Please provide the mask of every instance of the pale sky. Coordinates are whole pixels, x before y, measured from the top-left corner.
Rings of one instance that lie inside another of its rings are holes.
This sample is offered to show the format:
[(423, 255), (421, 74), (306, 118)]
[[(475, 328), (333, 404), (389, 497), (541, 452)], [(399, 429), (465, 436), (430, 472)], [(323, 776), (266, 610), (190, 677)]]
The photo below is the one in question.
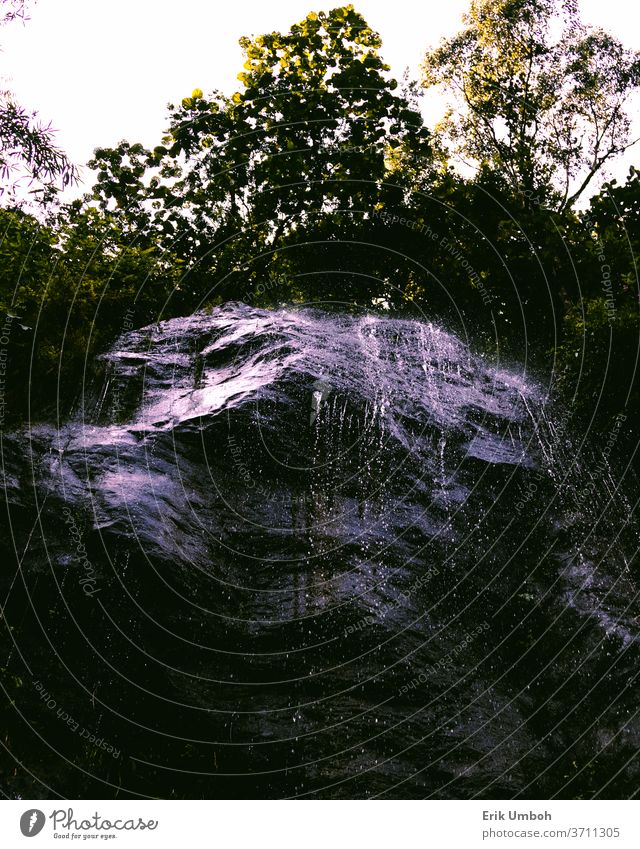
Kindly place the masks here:
[[(31, 3), (31, 18), (23, 27), (18, 21), (0, 30), (0, 72), (4, 77), (2, 88), (10, 88), (25, 107), (38, 110), (42, 118), (57, 127), (57, 141), (77, 164), (87, 162), (96, 146), (112, 146), (124, 138), (152, 146), (158, 143), (166, 123), (166, 103), (179, 101), (198, 86), (206, 93), (216, 88), (231, 94), (239, 85), (235, 76), (242, 70), (242, 54), (237, 42), (241, 36), (285, 29), (308, 13), (341, 5), (340, 0), (325, 3), (314, 0), (243, 0), (219, 3), (203, 0), (39, 0)], [(425, 49), (459, 30), (461, 16), (469, 0), (361, 0), (353, 5), (383, 37), (382, 55), (398, 79), (407, 66), (415, 77)], [(629, 0), (580, 0), (584, 22), (605, 27), (630, 47), (640, 48), (640, 7)], [(615, 171), (617, 178), (624, 177), (630, 162), (640, 163), (640, 144)], [(425, 115), (439, 118), (440, 106), (425, 106)]]

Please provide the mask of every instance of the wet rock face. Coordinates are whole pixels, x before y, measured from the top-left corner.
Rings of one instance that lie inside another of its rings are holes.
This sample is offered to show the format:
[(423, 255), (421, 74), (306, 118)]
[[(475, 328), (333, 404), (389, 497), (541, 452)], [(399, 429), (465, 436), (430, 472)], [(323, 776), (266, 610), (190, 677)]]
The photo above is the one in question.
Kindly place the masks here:
[[(6, 645), (13, 699), (47, 746), (16, 729), (16, 753), (31, 766), (15, 781), (23, 796), (40, 776), (54, 794), (167, 796), (456, 796), (583, 795), (607, 783), (611, 795), (620, 795), (635, 782), (632, 764), (621, 770), (638, 738), (629, 673), (636, 654), (636, 584), (624, 541), (614, 550), (603, 544), (615, 524), (630, 531), (624, 506), (593, 533), (602, 513), (595, 498), (583, 499), (571, 449), (547, 417), (541, 390), (520, 373), (492, 367), (440, 327), (416, 321), (328, 314), (306, 309), (270, 312), (231, 304), (206, 313), (125, 334), (100, 363), (101, 377), (74, 417), (57, 429), (42, 425), (4, 438), (6, 557), (24, 557), (23, 579), (12, 583), (6, 615), (14, 634)], [(97, 728), (119, 757), (68, 729), (39, 695), (44, 689), (80, 727)]]

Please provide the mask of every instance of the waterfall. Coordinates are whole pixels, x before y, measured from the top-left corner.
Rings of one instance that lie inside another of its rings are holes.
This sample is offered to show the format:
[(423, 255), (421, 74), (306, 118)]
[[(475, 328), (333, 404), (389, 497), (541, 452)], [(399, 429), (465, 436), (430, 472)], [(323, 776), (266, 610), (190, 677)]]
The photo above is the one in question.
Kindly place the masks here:
[[(69, 688), (64, 709), (88, 727), (93, 721), (129, 760), (99, 767), (133, 793), (217, 796), (423, 797), (580, 796), (605, 779), (613, 796), (633, 786), (633, 772), (623, 766), (637, 747), (638, 575), (634, 557), (638, 540), (631, 508), (599, 446), (578, 444), (567, 416), (524, 370), (494, 363), (446, 329), (424, 321), (296, 308), (269, 311), (231, 303), (210, 311), (125, 333), (102, 358), (90, 392), (69, 420), (3, 438), (8, 520), (6, 535), (25, 555), (24, 585), (13, 583), (5, 614), (36, 678)], [(38, 720), (56, 740), (56, 751), (71, 752), (75, 741), (45, 715)], [(68, 763), (49, 752), (41, 769), (69, 771)], [(94, 595), (80, 583), (90, 564)], [(82, 796), (103, 792), (87, 777)]]

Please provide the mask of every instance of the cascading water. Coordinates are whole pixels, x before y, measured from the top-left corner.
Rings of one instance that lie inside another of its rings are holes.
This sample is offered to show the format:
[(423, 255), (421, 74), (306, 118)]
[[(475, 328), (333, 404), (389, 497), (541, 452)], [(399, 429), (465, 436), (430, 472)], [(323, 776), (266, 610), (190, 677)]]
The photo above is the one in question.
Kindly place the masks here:
[[(34, 777), (15, 790), (23, 795), (120, 796), (511, 797), (630, 795), (638, 780), (638, 663), (637, 536), (624, 498), (611, 499), (609, 471), (580, 462), (567, 430), (547, 414), (543, 392), (527, 377), (491, 366), (453, 335), (425, 322), (329, 314), (307, 309), (270, 312), (231, 305), (125, 334), (102, 360), (103, 376), (71, 421), (2, 437), (7, 512), (6, 556), (22, 558), (22, 573), (7, 578), (5, 615), (14, 635), (7, 651), (17, 713), (28, 718), (15, 735), (38, 734), (44, 742), (25, 769)], [(74, 723), (107, 744), (88, 746)]]

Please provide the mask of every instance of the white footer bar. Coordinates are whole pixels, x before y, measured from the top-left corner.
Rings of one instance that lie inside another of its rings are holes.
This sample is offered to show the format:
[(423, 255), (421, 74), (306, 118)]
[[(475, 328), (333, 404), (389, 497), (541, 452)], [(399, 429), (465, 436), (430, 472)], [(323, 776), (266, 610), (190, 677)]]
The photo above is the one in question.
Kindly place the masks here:
[(525, 802), (439, 801), (126, 801), (105, 800), (60, 802), (11, 800), (0, 803), (0, 845), (7, 848), (82, 845), (168, 849), (196, 849), (212, 847), (223, 849), (405, 849), (449, 849), (473, 849), (477, 847), (552, 847), (556, 846), (636, 849), (640, 846), (640, 801), (529, 801)]

